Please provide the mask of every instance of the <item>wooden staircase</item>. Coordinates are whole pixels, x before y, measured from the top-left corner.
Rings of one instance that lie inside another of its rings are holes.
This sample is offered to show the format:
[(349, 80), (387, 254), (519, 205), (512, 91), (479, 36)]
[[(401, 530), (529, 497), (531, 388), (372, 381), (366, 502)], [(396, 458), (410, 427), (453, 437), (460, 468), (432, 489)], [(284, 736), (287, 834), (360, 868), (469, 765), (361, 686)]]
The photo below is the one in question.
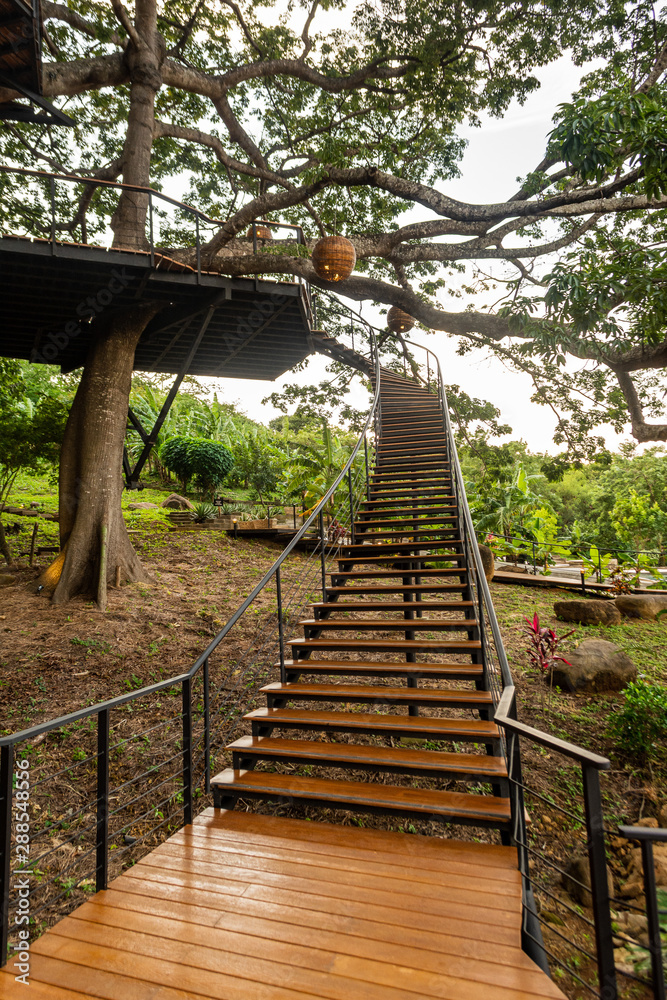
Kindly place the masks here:
[(215, 806), (230, 809), (242, 798), (441, 821), (496, 829), (507, 844), (510, 821), (507, 777), (480, 638), (479, 618), (461, 537), (462, 521), (452, 489), (447, 441), (437, 397), (407, 379), (385, 370), (381, 376), (381, 429), (367, 497), (357, 512), (351, 543), (342, 549), (323, 601), (313, 605), (313, 615), (299, 623), (304, 635), (291, 639), (284, 681), (264, 686), (267, 705), (245, 716), (252, 732), (229, 745), (233, 766), (212, 779)]

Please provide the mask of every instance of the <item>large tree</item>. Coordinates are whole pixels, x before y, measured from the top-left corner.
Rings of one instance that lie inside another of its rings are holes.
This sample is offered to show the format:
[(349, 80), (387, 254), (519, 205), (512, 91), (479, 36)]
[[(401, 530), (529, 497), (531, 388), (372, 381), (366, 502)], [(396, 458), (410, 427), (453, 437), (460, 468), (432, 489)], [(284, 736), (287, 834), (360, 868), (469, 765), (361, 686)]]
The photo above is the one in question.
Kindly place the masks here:
[[(662, 262), (666, 192), (664, 103), (667, 29), (652, 4), (574, 0), (463, 1), (442, 6), (419, 0), (312, 0), (273, 7), (250, 0), (135, 0), (134, 10), (119, 1), (72, 0), (67, 4), (42, 2), (51, 61), (44, 65), (44, 92), (78, 121), (74, 133), (10, 125), (0, 139), (7, 159), (143, 186), (159, 186), (175, 175), (190, 179), (186, 199), (224, 222), (211, 233), (203, 254), (207, 267), (228, 275), (292, 274), (322, 285), (307, 257), (257, 251), (243, 235), (250, 221), (264, 217), (302, 223), (311, 242), (334, 229), (354, 241), (358, 270), (339, 289), (348, 298), (401, 306), (425, 325), (461, 338), (462, 349), (484, 343), (533, 375), (538, 400), (568, 410), (558, 428), (563, 440), (604, 420), (622, 422), (629, 411), (635, 436), (662, 440), (667, 427), (648, 425), (642, 407), (657, 408), (650, 375), (665, 365)], [(135, 344), (157, 307), (143, 302), (136, 310), (104, 316), (86, 364), (65, 437), (61, 473), (61, 529), (67, 557), (53, 600), (62, 601), (89, 584), (94, 574), (100, 524), (109, 526), (109, 566), (136, 580), (142, 573), (120, 518), (120, 459)], [(527, 164), (525, 179), (503, 202), (464, 204), (447, 196), (446, 181), (456, 175), (463, 148), (456, 128), (485, 114), (502, 116), (512, 99), (522, 100), (539, 85), (534, 72), (566, 51), (577, 64), (597, 60), (576, 101), (561, 108), (557, 127), (540, 164)], [(137, 191), (92, 198), (88, 188), (79, 204), (59, 203), (62, 233), (76, 233), (85, 221), (88, 239), (110, 224), (116, 248), (146, 247), (147, 197)], [(443, 276), (469, 266), (479, 269), (469, 282), (483, 281), (490, 261), (508, 266), (506, 302), (494, 310), (449, 310), (442, 305)], [(194, 253), (173, 229), (171, 254), (189, 262)], [(560, 362), (567, 355), (587, 362), (581, 374), (563, 376)], [(572, 395), (567, 385), (593, 400), (595, 417)]]

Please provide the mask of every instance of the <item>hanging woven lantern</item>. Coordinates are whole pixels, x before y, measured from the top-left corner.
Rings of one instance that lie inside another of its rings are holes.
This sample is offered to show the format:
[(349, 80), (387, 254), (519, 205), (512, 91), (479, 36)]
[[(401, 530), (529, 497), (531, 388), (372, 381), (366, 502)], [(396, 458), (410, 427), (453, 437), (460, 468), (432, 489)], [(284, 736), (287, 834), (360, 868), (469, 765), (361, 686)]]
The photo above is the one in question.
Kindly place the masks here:
[[(272, 239), (273, 235), (271, 229), (266, 225), (260, 224), (268, 220), (260, 220), (260, 222), (253, 224), (257, 239), (268, 240)], [(248, 239), (253, 239), (253, 226), (251, 225), (246, 235)]]
[(350, 241), (343, 237), (337, 236), (328, 236), (319, 240), (312, 252), (312, 263), (317, 274), (320, 278), (333, 282), (337, 282), (347, 279), (353, 271), (356, 261), (356, 253), (354, 247)]
[(415, 324), (415, 319), (407, 313), (396, 306), (392, 306), (389, 310), (387, 316), (387, 326), (392, 332), (401, 334), (406, 332), (413, 328)]

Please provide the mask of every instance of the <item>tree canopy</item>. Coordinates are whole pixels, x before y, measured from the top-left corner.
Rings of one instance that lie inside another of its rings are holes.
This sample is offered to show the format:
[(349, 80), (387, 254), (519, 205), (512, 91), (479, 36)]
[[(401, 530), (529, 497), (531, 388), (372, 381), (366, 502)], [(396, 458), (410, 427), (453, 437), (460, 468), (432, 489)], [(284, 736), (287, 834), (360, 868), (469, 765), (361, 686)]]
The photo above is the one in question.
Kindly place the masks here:
[[(120, 1), (72, 0), (67, 4), (45, 1), (44, 93), (76, 121), (74, 130), (7, 124), (0, 134), (1, 153), (11, 162), (141, 186), (185, 185), (183, 198), (220, 222), (210, 225), (203, 251), (203, 265), (226, 275), (296, 275), (324, 288), (306, 251), (278, 238), (255, 247), (245, 234), (253, 219), (301, 224), (310, 250), (321, 234), (337, 232), (353, 240), (357, 256), (357, 271), (336, 289), (349, 300), (398, 305), (426, 327), (458, 337), (461, 352), (483, 345), (532, 377), (535, 402), (552, 407), (559, 417), (555, 440), (580, 457), (600, 448), (599, 426), (630, 427), (638, 441), (667, 440), (658, 377), (666, 362), (664, 255), (667, 200), (666, 25), (663, 9), (652, 3), (590, 0), (466, 0), (442, 7), (422, 0), (292, 0), (278, 6), (250, 0), (135, 0), (133, 7)], [(447, 195), (447, 182), (457, 176), (464, 148), (459, 127), (488, 115), (502, 117), (513, 100), (522, 101), (538, 87), (538, 70), (567, 52), (576, 66), (592, 66), (574, 97), (564, 93), (540, 163), (527, 163), (517, 188), (501, 201), (464, 203)], [(73, 205), (71, 188), (57, 187), (57, 230), (64, 238), (100, 240), (111, 230), (116, 248), (145, 247), (148, 197), (134, 190), (114, 191), (83, 184)], [(94, 375), (84, 375), (76, 419), (92, 404), (91, 379), (113, 370), (116, 398), (128, 392), (131, 358), (140, 332), (159, 306), (144, 304), (135, 317), (106, 318)], [(20, 179), (3, 174), (1, 190), (6, 228), (39, 234), (46, 224)], [(194, 262), (193, 235), (178, 212), (160, 219), (160, 241), (172, 257)], [(500, 280), (504, 291), (494, 307), (476, 308), (475, 293)], [(105, 449), (117, 448), (121, 426), (104, 426)], [(71, 477), (88, 480), (91, 474), (70, 461)], [(72, 550), (89, 551), (91, 527)], [(65, 445), (69, 453), (76, 435), (73, 424)]]

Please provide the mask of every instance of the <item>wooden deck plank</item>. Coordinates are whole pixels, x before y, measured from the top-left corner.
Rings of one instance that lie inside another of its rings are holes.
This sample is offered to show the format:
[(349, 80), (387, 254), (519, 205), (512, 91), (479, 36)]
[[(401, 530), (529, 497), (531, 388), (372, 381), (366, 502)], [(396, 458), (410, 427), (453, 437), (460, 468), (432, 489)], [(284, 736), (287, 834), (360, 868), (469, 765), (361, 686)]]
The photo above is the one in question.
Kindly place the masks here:
[[(209, 810), (191, 826), (183, 829), (38, 939), (31, 948), (31, 982), (40, 987), (32, 995), (38, 1000), (359, 1000), (562, 1000), (563, 995), (520, 949), (521, 888), (514, 851), (506, 847), (357, 829), (265, 816)], [(16, 1000), (18, 986), (3, 994), (7, 971), (0, 980), (0, 995)]]
[[(387, 860), (364, 857), (357, 859), (340, 856), (306, 851), (288, 853), (283, 848), (251, 846), (245, 846), (240, 842), (235, 843), (225, 840), (218, 841), (214, 836), (204, 838), (194, 833), (180, 831), (171, 838), (171, 842), (203, 853), (198, 853), (203, 859), (214, 860), (216, 852), (225, 857), (252, 857), (273, 860), (283, 859), (288, 864), (314, 866), (338, 871), (368, 874), (407, 881), (411, 884), (419, 882), (464, 888), (469, 887), (478, 891), (508, 891), (508, 879), (495, 880), (494, 875), (485, 875), (473, 870), (448, 870), (429, 868), (425, 870), (419, 870)], [(519, 880), (515, 883), (516, 897), (520, 898), (521, 890)]]
[(472, 903), (495, 912), (513, 911), (516, 904), (514, 899), (508, 901), (505, 896), (489, 895), (480, 888), (471, 888), (435, 885), (429, 882), (411, 882), (407, 880), (383, 878), (361, 873), (349, 872), (344, 874), (340, 871), (254, 858), (249, 856), (239, 860), (238, 864), (223, 863), (215, 857), (213, 861), (201, 856), (201, 848), (186, 848), (179, 850), (178, 846), (166, 843), (154, 851), (143, 863), (155, 867), (217, 877), (219, 872), (226, 878), (233, 878), (237, 872), (240, 881), (288, 885), (292, 879), (302, 887), (317, 885), (318, 891), (356, 893), (361, 899), (366, 892), (381, 893), (389, 898), (400, 896), (402, 903), (411, 900), (415, 906), (439, 905), (445, 897), (449, 903)]

